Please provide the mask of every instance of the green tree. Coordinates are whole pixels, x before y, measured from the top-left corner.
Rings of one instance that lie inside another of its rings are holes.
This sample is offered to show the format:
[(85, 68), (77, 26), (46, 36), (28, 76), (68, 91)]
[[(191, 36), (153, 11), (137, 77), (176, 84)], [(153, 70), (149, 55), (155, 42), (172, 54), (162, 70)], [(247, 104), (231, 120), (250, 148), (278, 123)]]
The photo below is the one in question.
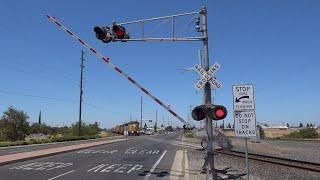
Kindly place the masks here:
[(101, 129), (98, 127), (100, 126), (98, 122), (96, 122), (92, 124), (89, 124), (86, 126), (85, 127), (84, 135), (96, 135), (100, 133)]
[(290, 127), (288, 122), (287, 125), (288, 129)]
[(57, 131), (54, 128), (43, 123), (41, 124), (37, 123), (33, 123), (30, 127), (30, 133), (31, 133), (35, 134), (40, 133), (48, 135), (52, 135)]
[(60, 127), (56, 128), (55, 133), (55, 134), (59, 134), (63, 135), (63, 136), (68, 134), (69, 132), (69, 127), (67, 126), (63, 126), (65, 127)]
[[(99, 124), (100, 123), (96, 122), (93, 124), (89, 124), (87, 125), (86, 123), (82, 122), (81, 127), (81, 135), (85, 136), (90, 135), (97, 135), (100, 131)], [(69, 134), (75, 136), (77, 136), (79, 133), (79, 124), (78, 122), (76, 123), (71, 125), (70, 129), (69, 130)]]
[(303, 124), (301, 123), (300, 122), (299, 127), (303, 127)]
[(10, 106), (3, 114), (2, 118), (1, 119), (2, 122), (1, 123), (3, 126), (2, 130), (1, 130), (3, 135), (6, 139), (7, 140), (15, 141), (20, 140), (24, 140), (24, 138), (28, 133), (29, 135), (29, 123), (27, 120), (29, 117), (26, 112), (13, 108), (15, 107)]

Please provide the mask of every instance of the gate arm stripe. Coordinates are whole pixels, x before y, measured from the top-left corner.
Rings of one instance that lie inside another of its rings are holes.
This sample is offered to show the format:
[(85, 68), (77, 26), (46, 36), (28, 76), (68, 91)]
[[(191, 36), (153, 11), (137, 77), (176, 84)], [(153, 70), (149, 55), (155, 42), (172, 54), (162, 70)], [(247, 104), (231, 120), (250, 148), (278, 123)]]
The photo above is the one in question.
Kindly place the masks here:
[(56, 19), (53, 17), (49, 15), (45, 16), (53, 23), (55, 24), (63, 30), (74, 39), (101, 59), (106, 63), (113, 69), (121, 75), (126, 79), (137, 87), (143, 92), (150, 97), (155, 101), (161, 106), (164, 108), (171, 114), (179, 120), (184, 124), (186, 125), (187, 123), (182, 117), (177, 114), (167, 105), (166, 105), (163, 103), (157, 98), (150, 93), (151, 92), (147, 90), (143, 87), (136, 81), (134, 80), (125, 73), (118, 67), (113, 64), (110, 60), (110, 59), (104, 56), (87, 43), (74, 33), (68, 29), (61, 23)]

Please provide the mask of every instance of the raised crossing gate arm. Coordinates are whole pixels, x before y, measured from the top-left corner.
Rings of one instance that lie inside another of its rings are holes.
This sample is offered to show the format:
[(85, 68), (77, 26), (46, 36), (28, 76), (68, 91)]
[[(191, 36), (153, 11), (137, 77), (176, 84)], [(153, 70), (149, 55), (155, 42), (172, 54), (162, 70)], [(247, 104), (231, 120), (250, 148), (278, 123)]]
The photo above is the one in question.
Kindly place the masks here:
[(165, 104), (153, 95), (136, 81), (124, 72), (117, 66), (113, 64), (110, 60), (110, 58), (104, 56), (87, 43), (74, 33), (68, 29), (61, 23), (55, 18), (53, 16), (47, 15), (47, 18), (53, 23), (59, 27), (79, 43), (86, 48), (106, 63), (107, 65), (118, 73), (134, 85), (144, 93), (154, 100), (157, 103), (164, 108), (171, 114), (179, 120), (184, 124), (187, 125), (187, 122), (180, 116), (171, 109), (170, 106)]

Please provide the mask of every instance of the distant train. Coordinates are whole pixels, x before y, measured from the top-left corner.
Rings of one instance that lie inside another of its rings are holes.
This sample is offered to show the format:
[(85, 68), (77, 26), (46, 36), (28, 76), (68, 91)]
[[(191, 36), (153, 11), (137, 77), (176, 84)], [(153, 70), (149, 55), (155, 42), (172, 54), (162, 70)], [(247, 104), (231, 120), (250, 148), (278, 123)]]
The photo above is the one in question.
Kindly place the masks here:
[(115, 126), (117, 127), (112, 128), (112, 132), (116, 133), (117, 134), (124, 134), (124, 127), (127, 126), (128, 126), (128, 134), (131, 136), (138, 136), (139, 134), (139, 122), (137, 121), (132, 121), (121, 125)]

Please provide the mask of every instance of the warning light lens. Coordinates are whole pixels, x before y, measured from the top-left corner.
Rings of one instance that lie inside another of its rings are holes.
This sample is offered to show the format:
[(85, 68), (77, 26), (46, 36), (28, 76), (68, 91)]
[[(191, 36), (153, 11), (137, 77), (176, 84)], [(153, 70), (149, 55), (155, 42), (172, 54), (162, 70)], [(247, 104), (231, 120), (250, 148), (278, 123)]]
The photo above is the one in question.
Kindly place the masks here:
[(224, 110), (220, 109), (217, 109), (215, 112), (216, 117), (220, 118), (225, 116), (225, 114)]
[(112, 29), (115, 34), (117, 37), (117, 38), (121, 39), (126, 37), (125, 36), (126, 32), (124, 27), (117, 25), (113, 25)]

